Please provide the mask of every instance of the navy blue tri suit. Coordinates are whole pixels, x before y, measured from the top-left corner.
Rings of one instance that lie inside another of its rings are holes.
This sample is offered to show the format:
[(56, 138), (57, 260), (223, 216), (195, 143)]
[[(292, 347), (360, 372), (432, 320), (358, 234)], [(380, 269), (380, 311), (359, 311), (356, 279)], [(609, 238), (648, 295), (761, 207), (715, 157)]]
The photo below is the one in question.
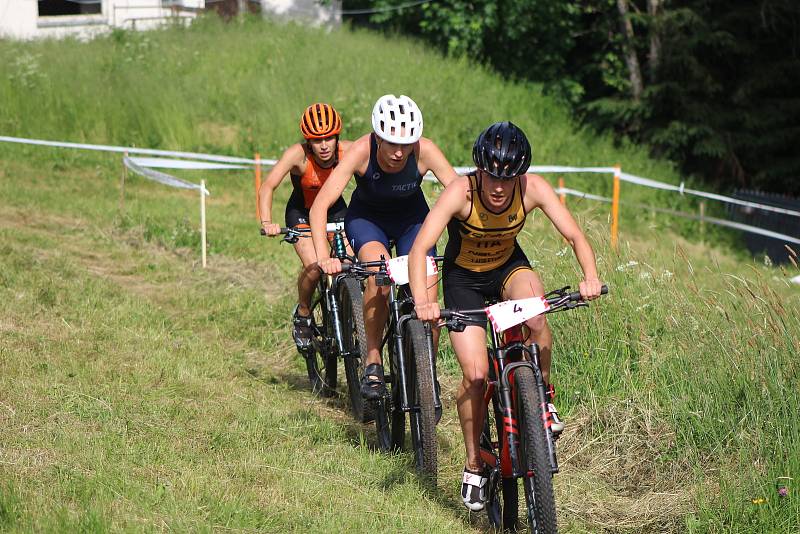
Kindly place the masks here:
[[(373, 132), (370, 136), (370, 154), (368, 166), (364, 175), (355, 174), (357, 186), (352, 195), (345, 219), (345, 229), (348, 239), (357, 254), (361, 246), (371, 241), (381, 242), (389, 251), (389, 240), (396, 242), (396, 256), (407, 255), (429, 210), (421, 188), (423, 176), (419, 171), (415, 154), (411, 153), (403, 169), (395, 173), (384, 172), (378, 165), (376, 136)], [(435, 247), (429, 251), (428, 255), (435, 255)]]

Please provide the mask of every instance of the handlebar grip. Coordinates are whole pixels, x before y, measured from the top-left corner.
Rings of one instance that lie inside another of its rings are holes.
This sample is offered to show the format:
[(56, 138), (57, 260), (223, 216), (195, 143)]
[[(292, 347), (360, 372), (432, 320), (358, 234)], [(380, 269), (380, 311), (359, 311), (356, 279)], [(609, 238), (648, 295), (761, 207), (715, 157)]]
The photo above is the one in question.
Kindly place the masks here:
[(446, 309), (442, 309), (441, 311), (440, 309), (440, 318), (446, 320), (452, 318), (453, 314), (451, 310)]
[(341, 272), (345, 273), (350, 271), (353, 265), (354, 264), (341, 262)]
[[(291, 228), (281, 227), (280, 230), (279, 234), (287, 234), (288, 232), (294, 230)], [(262, 228), (264, 227), (260, 228), (260, 235), (262, 236), (266, 236), (267, 234), (264, 228)]]
[[(582, 301), (581, 293), (579, 292), (574, 292), (569, 294), (569, 300), (577, 302), (578, 301)], [(601, 295), (609, 294), (608, 293), (609, 289), (607, 285), (606, 286), (605, 284), (601, 286)]]

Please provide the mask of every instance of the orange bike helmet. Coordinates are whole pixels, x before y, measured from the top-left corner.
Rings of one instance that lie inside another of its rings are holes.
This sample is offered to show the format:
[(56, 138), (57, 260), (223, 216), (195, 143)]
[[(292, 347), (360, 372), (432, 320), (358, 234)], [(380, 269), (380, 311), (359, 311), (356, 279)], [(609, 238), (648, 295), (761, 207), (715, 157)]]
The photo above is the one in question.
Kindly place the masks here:
[(318, 103), (310, 105), (304, 112), (300, 122), (300, 129), (305, 139), (320, 139), (339, 134), (342, 126), (341, 117), (331, 105), (323, 103)]

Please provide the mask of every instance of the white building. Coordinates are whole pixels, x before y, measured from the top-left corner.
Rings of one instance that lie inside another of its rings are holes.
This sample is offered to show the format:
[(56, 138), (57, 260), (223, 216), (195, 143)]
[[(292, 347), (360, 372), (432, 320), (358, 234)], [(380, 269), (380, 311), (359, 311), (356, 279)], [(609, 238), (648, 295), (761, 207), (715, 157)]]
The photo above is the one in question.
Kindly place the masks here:
[(303, 21), (308, 22), (316, 26), (327, 25), (337, 25), (341, 24), (342, 10), (341, 0), (331, 0), (327, 5), (323, 5), (317, 0), (260, 0), (262, 11), (266, 16), (277, 16), (281, 18)]
[(151, 28), (170, 21), (189, 21), (205, 8), (205, 0), (0, 0), (0, 38), (27, 39), (45, 37), (59, 37), (74, 35), (83, 38), (89, 38), (100, 33), (108, 32), (111, 28), (138, 29)]

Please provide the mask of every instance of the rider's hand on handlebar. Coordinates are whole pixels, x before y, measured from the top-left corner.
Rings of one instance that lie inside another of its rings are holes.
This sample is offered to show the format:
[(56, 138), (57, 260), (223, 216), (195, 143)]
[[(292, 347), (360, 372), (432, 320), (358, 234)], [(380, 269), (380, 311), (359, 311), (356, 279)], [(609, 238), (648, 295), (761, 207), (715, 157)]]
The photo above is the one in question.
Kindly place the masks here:
[(438, 302), (429, 302), (431, 303), (417, 304), (415, 306), (415, 310), (418, 320), (427, 321), (435, 322), (439, 320), (440, 316), (440, 308)]
[(341, 261), (337, 258), (332, 258), (328, 257), (318, 261), (318, 266), (324, 273), (332, 275), (340, 273), (342, 270), (342, 266)]
[(281, 233), (281, 228), (279, 224), (267, 222), (265, 220), (262, 224), (262, 228), (267, 236), (275, 236)]
[(587, 278), (580, 282), (579, 289), (581, 296), (584, 301), (589, 301), (598, 298), (601, 294), (602, 282), (597, 278)]

